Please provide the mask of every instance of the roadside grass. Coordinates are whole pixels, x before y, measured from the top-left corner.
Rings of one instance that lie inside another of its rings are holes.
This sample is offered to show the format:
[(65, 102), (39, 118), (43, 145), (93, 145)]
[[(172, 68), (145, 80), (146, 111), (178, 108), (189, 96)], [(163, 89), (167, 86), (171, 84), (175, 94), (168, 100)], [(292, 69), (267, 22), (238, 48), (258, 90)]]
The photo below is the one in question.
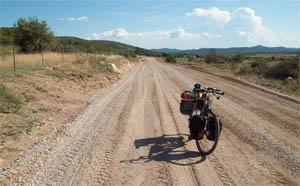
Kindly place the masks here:
[(184, 64), (190, 61), (189, 60), (188, 58), (176, 58), (176, 63), (179, 64)]
[(74, 76), (86, 76), (90, 77), (95, 74), (102, 73), (116, 73), (113, 68), (111, 64), (120, 65), (120, 60), (124, 60), (124, 58), (119, 56), (115, 57), (110, 57), (97, 54), (91, 54), (87, 55), (82, 53), (78, 53), (77, 58), (75, 53), (65, 53), (63, 57), (61, 53), (46, 52), (48, 53), (44, 53), (44, 64), (42, 64), (42, 54), (16, 54), (16, 73), (13, 72), (13, 59), (12, 54), (0, 55), (0, 77), (4, 80), (10, 80), (15, 77), (21, 78), (25, 75), (30, 75), (37, 71), (44, 71), (44, 74), (52, 77), (60, 79), (67, 78), (71, 78)]
[[(118, 68), (120, 67), (122, 63), (127, 62), (127, 59), (121, 56), (106, 56), (93, 54), (89, 54), (88, 59), (86, 54), (78, 54), (78, 60), (76, 60), (76, 54), (65, 54), (62, 62), (62, 55), (57, 53), (44, 53), (44, 65), (41, 64), (41, 54), (16, 54), (16, 73), (13, 72), (13, 65), (12, 56), (9, 54), (0, 56), (0, 114), (5, 117), (0, 118), (0, 134), (4, 137), (9, 137), (15, 140), (22, 134), (30, 135), (33, 129), (39, 122), (33, 119), (39, 115), (39, 112), (44, 112), (48, 111), (48, 108), (32, 108), (34, 109), (27, 108), (27, 104), (35, 101), (35, 97), (31, 95), (25, 90), (21, 91), (18, 95), (6, 86), (10, 84), (17, 84), (22, 82), (22, 78), (28, 78), (46, 75), (61, 80), (65, 78), (72, 80), (75, 78), (85, 79), (94, 75), (103, 73), (108, 74), (113, 74), (117, 75), (118, 73), (114, 70), (113, 65)], [(40, 82), (39, 85), (35, 84), (30, 84), (35, 91), (48, 94), (48, 90)], [(81, 85), (82, 89), (87, 89), (86, 85)], [(77, 104), (74, 100), (71, 104)]]
[(0, 113), (4, 113), (6, 114), (13, 113), (17, 113), (21, 107), (21, 106), (23, 103), (20, 97), (16, 96), (12, 91), (2, 84), (0, 84)]
[[(226, 73), (229, 75), (241, 77), (254, 83), (267, 87), (276, 89), (282, 92), (287, 93), (294, 95), (300, 96), (299, 73), (299, 64), (297, 68), (297, 59), (294, 55), (275, 55), (268, 54), (270, 55), (266, 55), (248, 56), (243, 56), (243, 58), (240, 62), (236, 63), (228, 61), (231, 57), (229, 56), (218, 56), (219, 63), (206, 63), (203, 58), (197, 58), (190, 62), (188, 57), (182, 58), (176, 58), (176, 64), (185, 65), (190, 65), (199, 67), (205, 69), (212, 70), (217, 72)], [(294, 79), (289, 80), (286, 78), (294, 75)], [(298, 64), (299, 62), (299, 57), (298, 59)]]

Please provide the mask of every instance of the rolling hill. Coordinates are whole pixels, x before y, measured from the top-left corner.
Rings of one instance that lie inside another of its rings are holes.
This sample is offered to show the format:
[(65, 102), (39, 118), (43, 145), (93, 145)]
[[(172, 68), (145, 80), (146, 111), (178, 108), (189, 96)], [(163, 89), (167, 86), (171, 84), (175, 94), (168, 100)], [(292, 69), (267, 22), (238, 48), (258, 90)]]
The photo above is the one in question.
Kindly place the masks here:
[(205, 48), (186, 50), (170, 49), (166, 48), (158, 49), (152, 49), (153, 51), (167, 53), (173, 53), (192, 54), (206, 54), (211, 52), (214, 51), (218, 54), (241, 54), (260, 53), (298, 53), (296, 52), (300, 49), (296, 48), (274, 47), (269, 47), (258, 45), (259, 46), (249, 47), (242, 47), (222, 48)]

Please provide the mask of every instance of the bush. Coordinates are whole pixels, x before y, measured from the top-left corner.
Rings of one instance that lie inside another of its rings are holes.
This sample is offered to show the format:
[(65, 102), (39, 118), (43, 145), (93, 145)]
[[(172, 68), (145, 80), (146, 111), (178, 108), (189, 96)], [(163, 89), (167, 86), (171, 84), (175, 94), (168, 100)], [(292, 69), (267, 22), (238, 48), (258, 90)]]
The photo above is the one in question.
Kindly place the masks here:
[(245, 65), (244, 65), (239, 69), (240, 70), (236, 73), (240, 75), (245, 75), (250, 73), (251, 72), (251, 68), (249, 66)]
[(166, 62), (171, 63), (176, 63), (176, 58), (173, 56), (169, 56), (166, 58)]
[(239, 54), (237, 54), (232, 57), (232, 62), (235, 63), (241, 63), (243, 59), (243, 55)]
[(51, 48), (51, 45), (55, 42), (55, 38), (53, 33), (48, 27), (46, 21), (39, 22), (39, 20), (35, 17), (31, 18), (30, 16), (28, 21), (27, 19), (22, 18), (18, 19), (18, 20), (14, 25), (14, 34), (15, 44), (19, 46), (22, 53), (23, 52), (40, 52), (43, 46), (44, 49)]
[(21, 107), (22, 102), (20, 98), (14, 95), (8, 88), (1, 84), (0, 85), (0, 113), (6, 113), (6, 114), (10, 113), (14, 113), (18, 112)]
[(257, 73), (255, 74), (263, 75), (268, 69), (268, 67), (267, 62), (263, 61), (256, 61), (252, 62), (250, 66), (252, 70), (252, 72)]
[(190, 62), (194, 61), (195, 57), (192, 55), (188, 55), (188, 61)]
[(89, 59), (89, 63), (90, 63), (95, 74), (96, 73), (116, 73), (113, 68), (111, 64), (107, 63), (105, 58), (101, 57), (90, 57)]
[(219, 63), (219, 61), (216, 54), (215, 50), (210, 51), (208, 54), (205, 55), (205, 62), (209, 64), (214, 63)]
[(288, 77), (291, 77), (297, 79), (299, 78), (299, 59), (296, 57), (288, 60), (285, 60), (275, 65), (267, 70), (264, 75), (265, 75), (266, 78), (271, 78), (283, 80)]

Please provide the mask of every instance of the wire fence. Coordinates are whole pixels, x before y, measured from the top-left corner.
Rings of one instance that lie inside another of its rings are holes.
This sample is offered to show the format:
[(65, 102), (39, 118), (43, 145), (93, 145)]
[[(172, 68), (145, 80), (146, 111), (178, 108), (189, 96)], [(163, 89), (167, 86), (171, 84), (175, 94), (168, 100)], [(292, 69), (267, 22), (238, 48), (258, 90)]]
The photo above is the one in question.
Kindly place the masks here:
[(37, 64), (39, 63), (44, 66), (45, 65), (50, 65), (46, 63), (48, 62), (49, 63), (54, 61), (56, 62), (65, 63), (66, 61), (71, 62), (89, 61), (89, 57), (91, 56), (100, 55), (107, 55), (104, 53), (92, 53), (87, 51), (83, 51), (81, 50), (68, 47), (61, 47), (57, 50), (53, 51), (48, 51), (50, 50), (45, 51), (41, 48), (40, 52), (25, 54), (27, 53), (17, 53), (16, 50), (17, 50), (15, 46), (11, 46), (13, 47), (6, 47), (6, 50), (7, 49), (5, 54), (1, 54), (0, 67), (7, 69), (13, 68), (12, 69), (12, 70), (15, 74), (18, 70), (18, 67), (23, 66), (34, 63)]

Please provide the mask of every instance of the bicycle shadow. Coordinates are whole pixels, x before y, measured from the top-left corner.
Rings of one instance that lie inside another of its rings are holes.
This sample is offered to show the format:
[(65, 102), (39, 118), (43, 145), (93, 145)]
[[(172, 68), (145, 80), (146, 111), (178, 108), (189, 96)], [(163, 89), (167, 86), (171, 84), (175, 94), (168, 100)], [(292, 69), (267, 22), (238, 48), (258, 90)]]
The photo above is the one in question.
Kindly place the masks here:
[[(200, 163), (205, 161), (206, 157), (201, 155), (198, 151), (188, 151), (184, 148), (183, 148), (188, 141), (184, 141), (183, 135), (187, 134), (176, 134), (174, 135), (163, 135), (159, 137), (140, 139), (135, 140), (134, 144), (136, 149), (138, 149), (142, 147), (146, 147), (150, 146), (150, 150), (147, 156), (140, 156), (139, 158), (130, 160), (124, 160), (120, 161), (121, 163), (126, 162), (135, 163), (144, 162), (146, 163), (152, 161), (162, 161), (177, 165), (187, 166)], [(180, 160), (190, 159), (188, 161), (180, 161)]]

